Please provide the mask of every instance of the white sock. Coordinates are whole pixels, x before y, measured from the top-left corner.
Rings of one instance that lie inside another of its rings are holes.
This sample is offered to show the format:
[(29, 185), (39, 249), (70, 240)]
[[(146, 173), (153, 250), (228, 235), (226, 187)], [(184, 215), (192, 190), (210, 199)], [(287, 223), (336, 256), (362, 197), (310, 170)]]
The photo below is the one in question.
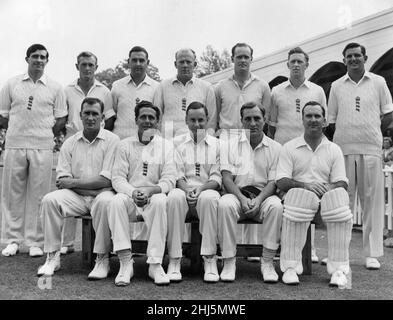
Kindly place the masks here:
[(117, 252), (117, 254), (119, 258), (121, 264), (123, 264), (129, 262), (132, 258), (132, 254), (130, 249), (125, 249)]
[(276, 252), (277, 250), (270, 249), (263, 247), (262, 259), (264, 263), (272, 263), (273, 261), (274, 256), (275, 258)]

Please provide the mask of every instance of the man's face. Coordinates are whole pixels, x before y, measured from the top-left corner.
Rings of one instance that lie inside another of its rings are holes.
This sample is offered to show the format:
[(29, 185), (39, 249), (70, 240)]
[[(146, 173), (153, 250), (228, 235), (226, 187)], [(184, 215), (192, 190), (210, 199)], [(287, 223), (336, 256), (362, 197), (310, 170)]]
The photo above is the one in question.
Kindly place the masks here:
[(76, 65), (76, 67), (79, 72), (79, 78), (86, 81), (94, 79), (95, 71), (97, 70), (98, 66), (94, 57), (81, 57)]
[(84, 130), (93, 131), (99, 131), (100, 129), (101, 122), (103, 119), (103, 115), (101, 111), (101, 108), (99, 103), (90, 104), (86, 103), (84, 103), (82, 110), (80, 114), (84, 129)]
[(149, 65), (149, 61), (146, 56), (145, 52), (139, 51), (141, 52), (132, 52), (130, 56), (128, 61), (131, 74), (131, 76), (136, 77), (142, 77), (146, 74), (147, 66)]
[(232, 62), (234, 63), (234, 67), (235, 73), (241, 71), (245, 72), (249, 72), (251, 63), (252, 61), (251, 51), (249, 47), (247, 46), (242, 46), (240, 47), (236, 47), (236, 48), (234, 52), (234, 56), (232, 58)]
[(31, 53), (30, 56), (25, 58), (25, 59), (28, 64), (28, 70), (31, 72), (43, 72), (47, 63), (48, 63), (47, 54), (48, 54), (46, 50), (35, 50), (37, 51)]
[(151, 108), (147, 107), (144, 107), (139, 110), (139, 114), (137, 120), (136, 118), (136, 123), (140, 132), (142, 132), (151, 129), (157, 129), (158, 125), (158, 121), (156, 113), (156, 111)]
[(245, 109), (243, 111), (243, 116), (241, 120), (242, 122), (243, 128), (246, 129), (250, 130), (250, 136), (258, 136), (262, 134), (264, 125), (264, 120), (261, 109), (257, 106), (254, 106), (256, 107)]
[(324, 116), (323, 117), (322, 107), (318, 105), (309, 105), (304, 108), (303, 123), (303, 125), (305, 129), (305, 133), (321, 133), (322, 135), (322, 130), (325, 125), (326, 127), (326, 120)]
[(175, 62), (175, 66), (177, 69), (177, 75), (179, 79), (191, 79), (193, 75), (194, 69), (196, 67), (196, 63), (194, 55), (190, 50), (182, 50), (177, 53), (176, 61)]
[(383, 148), (385, 149), (389, 149), (391, 144), (390, 140), (391, 142), (391, 140), (387, 138), (384, 138), (383, 141)]
[(356, 48), (351, 48), (346, 50), (345, 52), (345, 56), (343, 60), (343, 61), (347, 68), (348, 72), (352, 71), (355, 72), (364, 72), (365, 68), (364, 66), (366, 61), (367, 61), (367, 56), (362, 54), (361, 49), (360, 47), (354, 47)]
[(304, 54), (300, 53), (293, 53), (295, 54), (291, 54), (287, 63), (288, 68), (290, 71), (290, 78), (304, 78), (305, 74), (305, 72), (309, 64), (308, 63), (305, 58)]
[(186, 117), (186, 123), (190, 131), (196, 136), (198, 132), (198, 130), (202, 130), (206, 128), (206, 126), (208, 119), (203, 108), (198, 108), (200, 109), (190, 109)]

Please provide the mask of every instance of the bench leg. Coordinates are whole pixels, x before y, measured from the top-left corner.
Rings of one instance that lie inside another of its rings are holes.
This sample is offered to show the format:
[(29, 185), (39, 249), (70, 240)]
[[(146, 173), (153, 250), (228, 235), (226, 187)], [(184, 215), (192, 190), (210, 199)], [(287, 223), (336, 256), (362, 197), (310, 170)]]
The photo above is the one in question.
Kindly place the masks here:
[(202, 269), (202, 259), (200, 255), (201, 243), (202, 237), (199, 231), (199, 223), (197, 222), (195, 223), (191, 223), (191, 245), (192, 243), (191, 250), (190, 258), (191, 262), (191, 273), (194, 274), (200, 273)]
[(92, 225), (92, 220), (90, 219), (82, 219), (82, 263), (83, 267), (91, 269), (93, 267), (94, 263), (94, 257), (93, 250), (95, 238), (95, 232)]
[(312, 269), (311, 250), (311, 223), (307, 231), (307, 236), (305, 245), (302, 251), (302, 257), (303, 271), (303, 275), (311, 275), (312, 273)]

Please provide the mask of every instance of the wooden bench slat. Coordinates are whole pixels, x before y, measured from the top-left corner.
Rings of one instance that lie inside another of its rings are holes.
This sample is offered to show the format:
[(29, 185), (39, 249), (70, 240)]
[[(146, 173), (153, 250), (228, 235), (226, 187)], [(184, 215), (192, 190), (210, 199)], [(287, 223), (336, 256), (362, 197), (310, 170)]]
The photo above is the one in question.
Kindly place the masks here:
[(236, 222), (238, 223), (236, 224), (262, 224), (262, 221), (257, 221), (250, 219), (244, 219)]
[(92, 219), (91, 215), (84, 215), (82, 216), (76, 216), (73, 218), (79, 219), (92, 220)]

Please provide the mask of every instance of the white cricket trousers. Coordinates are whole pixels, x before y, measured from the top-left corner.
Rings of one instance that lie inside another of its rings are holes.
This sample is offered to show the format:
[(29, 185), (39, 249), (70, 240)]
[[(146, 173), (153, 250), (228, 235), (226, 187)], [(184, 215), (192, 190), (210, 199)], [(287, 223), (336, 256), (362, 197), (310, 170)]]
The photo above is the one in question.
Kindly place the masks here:
[(77, 220), (72, 218), (68, 218), (70, 219), (65, 219), (64, 222), (62, 232), (62, 247), (67, 246), (71, 246), (74, 244), (76, 233), (77, 224)]
[(242, 224), (241, 237), (241, 243), (246, 244), (258, 244), (258, 233), (262, 231), (261, 230), (262, 225), (258, 224)]
[(59, 251), (61, 247), (61, 237), (63, 224), (67, 217), (74, 217), (86, 215), (90, 212), (92, 219), (92, 223), (96, 234), (93, 252), (98, 253), (108, 253), (111, 249), (111, 241), (107, 215), (109, 203), (114, 196), (114, 192), (110, 191), (106, 191), (102, 192), (95, 197), (87, 196), (82, 196), (69, 189), (60, 189), (47, 194), (43, 199), (40, 213), (42, 219), (45, 237), (44, 248), (45, 252)]
[(346, 172), (349, 182), (348, 190), (351, 211), (354, 212), (356, 190), (358, 191), (362, 212), (363, 246), (364, 255), (367, 257), (379, 257), (383, 255), (383, 239), (384, 217), (385, 204), (384, 199), (384, 181), (382, 169), (382, 162), (380, 157), (369, 155), (345, 155)]
[(109, 227), (111, 232), (113, 244), (113, 248), (115, 252), (122, 250), (131, 249), (130, 227), (129, 226), (130, 222), (137, 222), (137, 215), (142, 215), (144, 222), (147, 227), (147, 235), (148, 243), (146, 255), (148, 256), (147, 263), (161, 263), (164, 255), (167, 232), (167, 217), (166, 208), (167, 196), (162, 193), (152, 195), (147, 205), (143, 208), (138, 208), (131, 198), (124, 194), (119, 193), (114, 196), (110, 202), (108, 216)]
[[(230, 258), (236, 256), (236, 235), (237, 223), (241, 206), (240, 202), (236, 196), (232, 194), (225, 194), (219, 199), (218, 208), (218, 235), (221, 252), (223, 258)], [(262, 234), (262, 243), (263, 247), (273, 250), (277, 250), (279, 246), (280, 241), (283, 207), (280, 199), (276, 196), (270, 196), (261, 203), (259, 217), (263, 221), (261, 230)]]
[[(170, 258), (177, 258), (182, 257), (182, 245), (185, 228), (185, 220), (189, 207), (186, 198), (186, 194), (183, 190), (176, 188), (171, 191), (168, 195), (167, 204), (168, 228), (167, 244), (168, 248), (168, 253)], [(218, 202), (220, 195), (216, 190), (205, 190), (200, 193), (196, 206), (196, 210), (200, 221), (199, 226), (199, 230), (202, 236), (201, 249), (201, 255), (212, 255), (216, 254), (217, 246), (217, 233), (217, 216)]]
[(39, 217), (39, 207), (43, 196), (49, 192), (51, 187), (51, 181), (53, 157), (53, 152), (49, 149), (5, 149), (1, 199), (2, 219), (2, 241), (9, 243), (14, 242), (20, 244), (24, 241), (27, 246), (33, 246), (42, 247), (44, 238), (42, 230), (41, 221)]

